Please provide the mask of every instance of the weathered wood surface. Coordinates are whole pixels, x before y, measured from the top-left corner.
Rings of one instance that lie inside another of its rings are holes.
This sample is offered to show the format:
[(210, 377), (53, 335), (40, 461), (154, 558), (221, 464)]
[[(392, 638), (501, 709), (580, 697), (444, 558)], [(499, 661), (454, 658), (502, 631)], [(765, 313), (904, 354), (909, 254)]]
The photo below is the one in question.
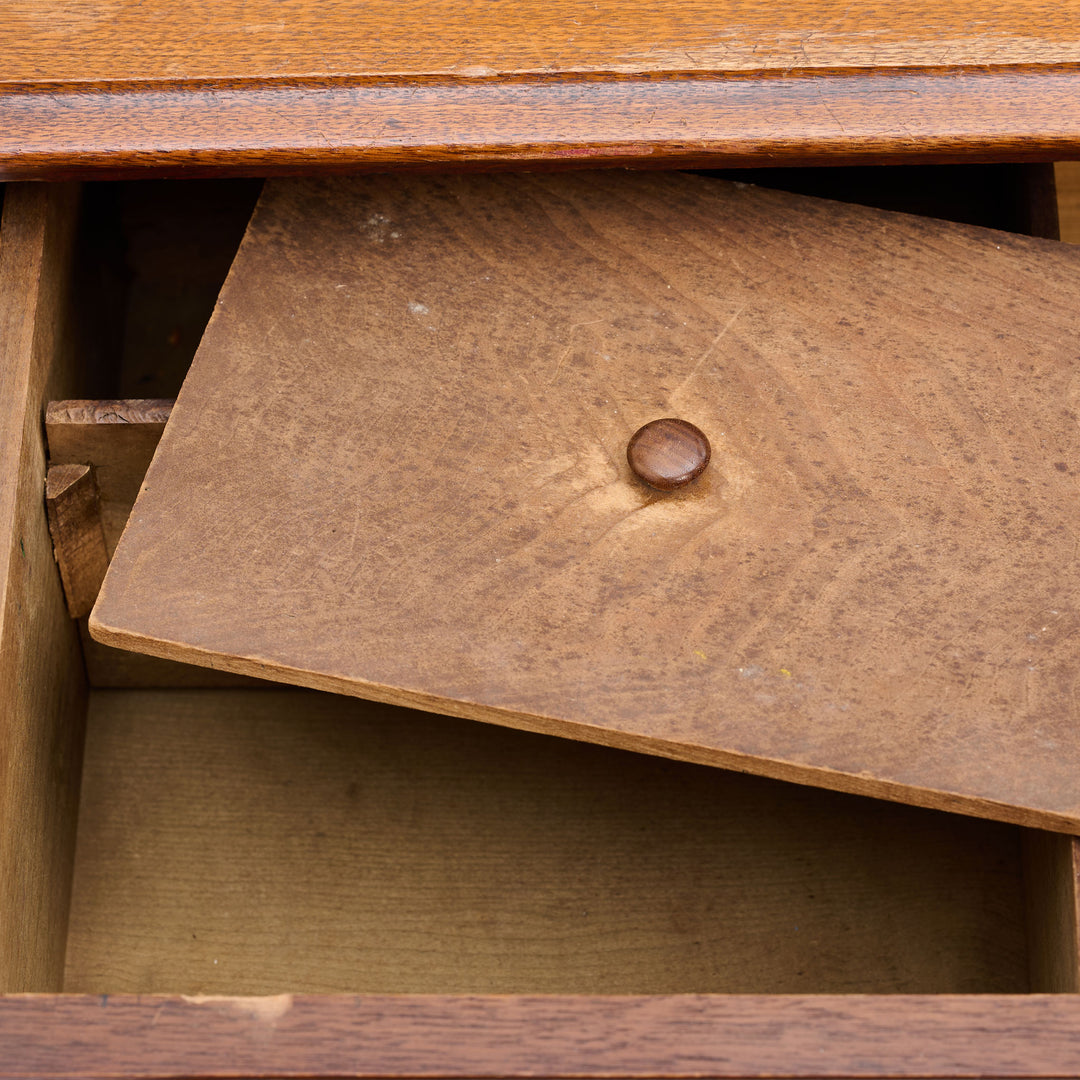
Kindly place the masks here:
[(46, 477), (45, 502), (55, 558), (60, 571), (69, 614), (76, 619), (89, 615), (95, 601), (107, 568), (109, 558), (102, 527), (101, 502), (93, 470), (90, 465), (59, 465), (50, 467)]
[(19, 185), (6, 188), (0, 230), (0, 724), (0, 976), (0, 992), (57, 990), (61, 987), (80, 773), (86, 690), (76, 628), (67, 613), (44, 508), (46, 457), (40, 419), (48, 398), (78, 392), (80, 355), (68, 316), (68, 281), (78, 209), (77, 190)]
[[(104, 586), (90, 630), (104, 642), (245, 673), (815, 784), (1066, 831), (1080, 823), (1080, 745), (1073, 688), (1080, 593), (1072, 523), (1080, 513), (1076, 350), (1080, 252), (1064, 245), (683, 177), (605, 174), (270, 184), (242, 247)], [(696, 423), (714, 444), (710, 469), (681, 493), (658, 495), (631, 479), (625, 441), (643, 422), (668, 414)]]
[(17, 0), (0, 9), (0, 177), (51, 178), (148, 172), (248, 172), (418, 164), (637, 162), (811, 163), (827, 159), (1050, 160), (1080, 153), (1080, 34), (1077, 2), (970, 0), (946, 6), (921, 2), (896, 8), (829, 0), (778, 5), (757, 0), (735, 5), (673, 0), (644, 5), (611, 0), (526, 0), (478, 6), (443, 0), (343, 0), (319, 6), (227, 0), (211, 5), (177, 0), (76, 0), (60, 5)]
[(625, 997), (317, 997), (215, 998), (107, 996), (0, 998), (0, 1078), (18, 1080), (253, 1077), (458, 1078), (737, 1078), (833, 1077), (842, 1078), (1031, 1078), (1080, 1076), (1080, 999), (1070, 995), (943, 997), (939, 996)]
[(114, 551), (171, 411), (172, 401), (157, 399), (127, 399), (123, 400), (83, 400), (50, 402), (45, 415), (45, 426), (50, 463), (54, 465), (87, 464), (94, 466), (101, 500), (103, 530), (109, 555)]
[[(93, 692), (91, 699), (65, 982), (66, 992), (152, 993), (407, 992), (417, 993), (1018, 992), (1029, 989), (1024, 882), (1015, 827), (832, 793), (330, 695), (277, 687), (269, 690)], [(1052, 907), (1033, 895), (1031, 907), (1048, 914)]]

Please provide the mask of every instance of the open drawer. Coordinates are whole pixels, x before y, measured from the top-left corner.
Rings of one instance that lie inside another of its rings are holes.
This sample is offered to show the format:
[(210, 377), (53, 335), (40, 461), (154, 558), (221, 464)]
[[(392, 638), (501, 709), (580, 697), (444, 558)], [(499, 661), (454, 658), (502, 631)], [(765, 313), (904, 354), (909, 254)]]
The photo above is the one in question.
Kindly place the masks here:
[[(93, 647), (67, 612), (43, 510), (45, 403), (53, 399), (169, 396), (176, 389), (154, 353), (183, 355), (221, 282), (255, 188), (210, 184), (180, 213), (191, 187), (9, 187), (0, 242), (2, 514), (6, 538), (2, 678), (4, 736), (0, 855), (0, 1002), (0, 1075), (700, 1076), (791, 1075), (1074, 1075), (1080, 1071), (1080, 1000), (1042, 995), (1080, 989), (1077, 937), (1077, 847), (1072, 838), (298, 690), (287, 690)], [(184, 258), (139, 244), (172, 221)]]

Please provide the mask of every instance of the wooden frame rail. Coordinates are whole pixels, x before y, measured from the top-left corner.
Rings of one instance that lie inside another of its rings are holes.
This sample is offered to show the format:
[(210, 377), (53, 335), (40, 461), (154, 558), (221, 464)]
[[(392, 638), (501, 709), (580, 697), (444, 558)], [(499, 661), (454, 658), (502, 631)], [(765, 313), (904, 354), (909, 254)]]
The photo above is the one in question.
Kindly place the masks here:
[(0, 105), (6, 120), (0, 135), (0, 179), (107, 178), (160, 175), (264, 175), (410, 167), (653, 167), (1062, 160), (1077, 156), (1080, 145), (1080, 76), (1070, 67), (1049, 69), (868, 71), (854, 70), (756, 76), (620, 76), (381, 80), (357, 79), (87, 85), (73, 88), (0, 86)]
[(25, 996), (0, 999), (0, 1079), (5, 1080), (128, 1078), (321, 1077), (378, 1078), (610, 1078), (889, 1077), (1080, 1077), (1080, 999), (1071, 996), (889, 997), (841, 996), (512, 997), (282, 996), (262, 998), (94, 997)]
[(1063, 160), (1080, 153), (1080, 56), (1076, 2), (965, 0), (945, 7), (920, 0), (899, 9), (835, 0), (717, 5), (695, 0), (661, 0), (647, 6), (618, 0), (516, 0), (512, 3), (463, 3), (450, 0), (339, 0), (329, 5), (260, 0), (116, 0), (107, 6), (74, 0), (47, 6), (13, 0), (0, 9), (0, 179), (304, 172), (359, 168), (626, 165), (638, 166), (827, 164), (842, 162)]

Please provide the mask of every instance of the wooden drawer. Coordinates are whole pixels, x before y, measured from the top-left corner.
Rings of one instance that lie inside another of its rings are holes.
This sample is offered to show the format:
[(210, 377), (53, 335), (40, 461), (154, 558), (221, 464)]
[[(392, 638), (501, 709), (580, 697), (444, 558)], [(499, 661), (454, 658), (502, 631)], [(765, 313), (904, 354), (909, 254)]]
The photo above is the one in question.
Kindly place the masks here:
[(1080, 1001), (1042, 995), (1080, 989), (1074, 839), (325, 695), (229, 680), (92, 646), (66, 611), (43, 508), (45, 402), (66, 397), (166, 397), (175, 393), (258, 189), (248, 181), (99, 187), (13, 185), (7, 189), (0, 246), (1, 520), (5, 531), (0, 822), (0, 1076), (87, 1075), (609, 1076), (614, 1075), (1076, 1075)]

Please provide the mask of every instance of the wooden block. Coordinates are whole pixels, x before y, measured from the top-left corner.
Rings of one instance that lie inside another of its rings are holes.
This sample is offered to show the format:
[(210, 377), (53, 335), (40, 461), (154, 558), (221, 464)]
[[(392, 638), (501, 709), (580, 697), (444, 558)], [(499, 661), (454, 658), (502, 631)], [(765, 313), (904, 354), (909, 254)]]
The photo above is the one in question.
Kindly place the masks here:
[(174, 0), (113, 0), (107, 19), (66, 12), (44, 17), (38, 4), (18, 0), (0, 7), (0, 83), (5, 121), (0, 133), (0, 178), (215, 172), (264, 175), (270, 172), (366, 167), (541, 162), (552, 165), (715, 162), (768, 165), (846, 160), (1050, 160), (1068, 157), (1080, 147), (1079, 53), (1073, 4), (1049, 6), (1037, 0), (969, 0), (948, 6), (921, 0), (897, 8), (835, 0), (778, 4), (760, 0), (722, 6), (694, 0), (659, 0), (646, 6), (615, 0), (524, 0), (482, 9), (450, 0), (338, 0), (331, 6), (290, 5), (287, 19), (275, 0), (221, 0), (211, 6)]
[[(1066, 245), (679, 176), (587, 175), (293, 182), (268, 185), (205, 336), (89, 623), (99, 640), (171, 658), (637, 750), (1064, 831), (1080, 825), (1080, 744), (1073, 688), (1080, 590), (1073, 523), (1080, 515), (1080, 396), (1075, 353), (1080, 253)], [(713, 461), (696, 483), (670, 495), (653, 492), (630, 477), (625, 444), (640, 425), (659, 416), (682, 416), (710, 437)]]
[(108, 559), (102, 527), (100, 499), (92, 468), (87, 465), (59, 465), (50, 468), (47, 475), (45, 494), (50, 533), (70, 615), (76, 619), (88, 615), (94, 604), (108, 565)]
[[(75, 579), (82, 585), (81, 601), (68, 607), (76, 618), (89, 614), (108, 561), (123, 530), (174, 402), (166, 399), (96, 400), (51, 401), (47, 406), (45, 426), (50, 459), (58, 469), (69, 470), (93, 466), (98, 491), (99, 527), (104, 532), (105, 564), (89, 573), (80, 563)], [(213, 687), (258, 685), (255, 679), (131, 653), (104, 646), (90, 638), (81, 620), (79, 631), (89, 685), (100, 687), (204, 686)], [(54, 528), (54, 547), (58, 544)]]
[(108, 555), (112, 555), (157, 446), (172, 408), (172, 400), (125, 399), (121, 400), (50, 401), (46, 411), (45, 422), (50, 464), (55, 465), (85, 464), (94, 465), (101, 504), (101, 518)]
[(85, 716), (86, 686), (76, 627), (67, 614), (43, 505), (46, 459), (40, 416), (50, 396), (78, 392), (82, 355), (69, 316), (69, 279), (79, 202), (77, 189), (28, 185), (5, 189), (0, 242), (0, 536), (0, 804), (0, 993), (58, 991), (62, 980)]

